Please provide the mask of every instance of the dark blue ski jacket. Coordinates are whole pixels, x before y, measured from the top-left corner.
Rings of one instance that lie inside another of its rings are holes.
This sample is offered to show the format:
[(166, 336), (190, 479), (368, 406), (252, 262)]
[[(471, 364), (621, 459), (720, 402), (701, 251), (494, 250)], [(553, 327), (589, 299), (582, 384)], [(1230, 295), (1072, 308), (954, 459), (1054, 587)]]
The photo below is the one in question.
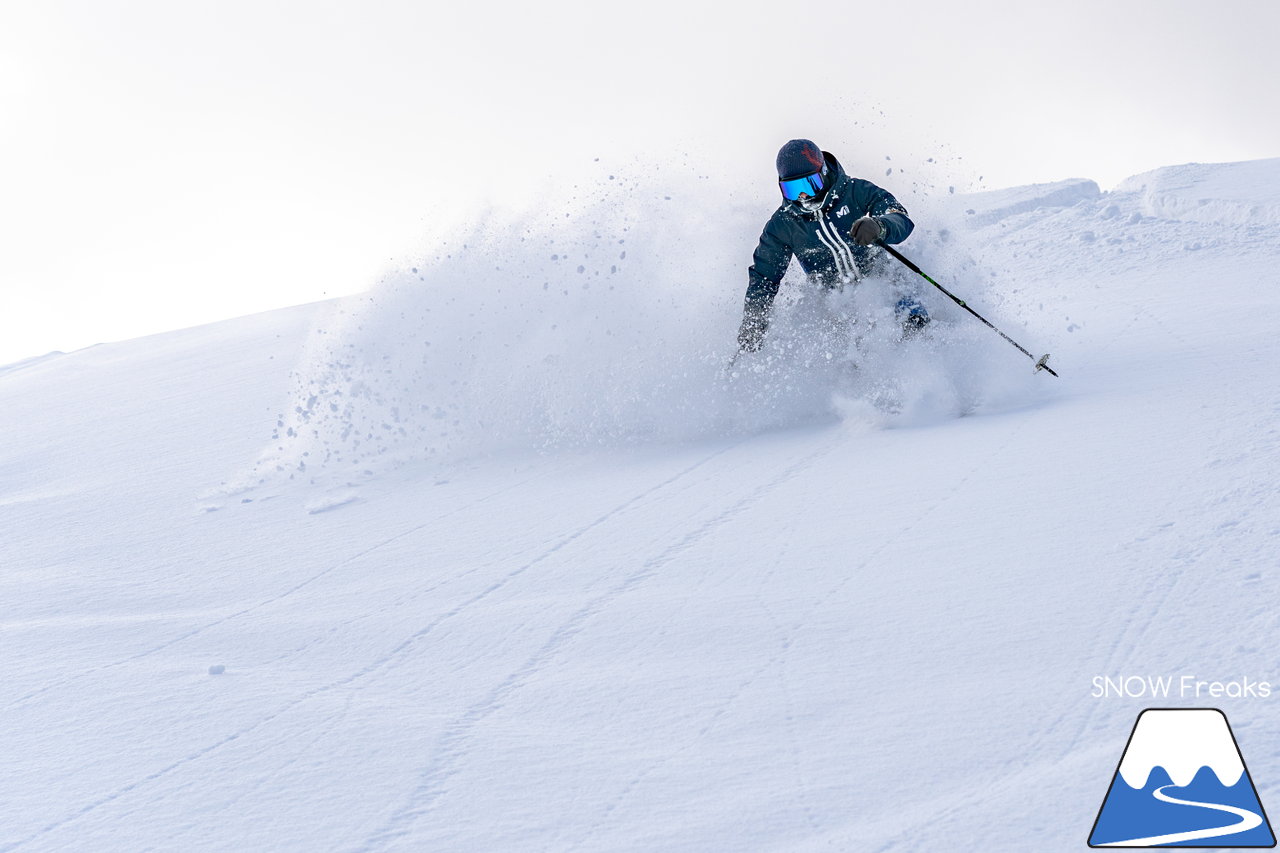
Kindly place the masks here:
[(763, 315), (772, 304), (791, 259), (795, 257), (809, 278), (824, 286), (833, 288), (870, 274), (875, 258), (869, 247), (860, 246), (850, 237), (854, 223), (865, 214), (875, 217), (886, 229), (885, 243), (898, 244), (910, 235), (914, 226), (905, 209), (889, 192), (866, 180), (850, 177), (832, 154), (822, 152), (835, 178), (820, 210), (808, 212), (791, 203), (784, 203), (776, 210), (766, 225), (754, 254), (746, 297), (746, 311)]

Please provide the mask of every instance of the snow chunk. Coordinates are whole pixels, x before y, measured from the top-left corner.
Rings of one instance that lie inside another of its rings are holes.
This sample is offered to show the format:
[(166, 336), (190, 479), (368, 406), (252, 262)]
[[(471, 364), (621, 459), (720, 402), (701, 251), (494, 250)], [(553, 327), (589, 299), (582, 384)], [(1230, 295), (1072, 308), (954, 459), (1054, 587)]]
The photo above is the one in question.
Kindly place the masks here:
[(306, 505), (306, 511), (312, 515), (330, 511), (352, 503), (359, 499), (355, 493), (343, 493), (335, 495), (327, 495)]

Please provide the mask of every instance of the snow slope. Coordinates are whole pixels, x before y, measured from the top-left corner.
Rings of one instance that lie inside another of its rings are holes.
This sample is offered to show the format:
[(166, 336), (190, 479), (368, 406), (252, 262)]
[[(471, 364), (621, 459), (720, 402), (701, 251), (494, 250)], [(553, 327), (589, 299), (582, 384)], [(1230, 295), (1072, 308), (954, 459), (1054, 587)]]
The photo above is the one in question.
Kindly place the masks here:
[[(911, 204), (921, 227), (902, 249), (1028, 348), (1053, 351), (1058, 381), (931, 293), (935, 339), (899, 346), (885, 332), (883, 281), (828, 304), (788, 284), (769, 349), (727, 382), (720, 374), (736, 324), (745, 261), (767, 209), (735, 201), (729, 214), (668, 199), (642, 182), (624, 187), (603, 228), (597, 210), (491, 225), (360, 297), (33, 360), (0, 373), (0, 757), (0, 850), (672, 850), (1049, 851), (1081, 849), (1138, 711), (1149, 705), (1219, 706), (1228, 714), (1265, 806), (1280, 779), (1280, 720), (1267, 699), (1095, 699), (1091, 677), (1134, 673), (1280, 681), (1276, 653), (1280, 539), (1277, 261), (1280, 161), (1158, 170), (1104, 194), (1085, 181)], [(823, 312), (848, 310), (865, 340), (856, 372), (824, 333)], [(902, 411), (892, 415), (868, 402), (888, 386)], [(679, 250), (695, 232), (709, 248), (692, 258)]]

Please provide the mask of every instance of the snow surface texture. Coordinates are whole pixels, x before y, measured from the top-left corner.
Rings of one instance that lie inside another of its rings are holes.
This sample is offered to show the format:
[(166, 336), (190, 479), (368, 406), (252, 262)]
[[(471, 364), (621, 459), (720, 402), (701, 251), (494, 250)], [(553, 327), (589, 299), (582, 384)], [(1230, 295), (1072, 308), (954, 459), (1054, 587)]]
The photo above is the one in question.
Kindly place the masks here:
[[(883, 319), (890, 281), (824, 300), (789, 282), (768, 349), (724, 378), (751, 248), (767, 210), (674, 203), (634, 185), (594, 209), (489, 225), (358, 300), (305, 307), (27, 362), (0, 372), (0, 656), (6, 676), (0, 688), (0, 850), (683, 850), (1050, 851), (1081, 850), (1139, 709), (1206, 701), (1092, 699), (1091, 677), (1134, 673), (1280, 681), (1277, 671), (1280, 415), (1276, 223), (1272, 219), (1280, 162), (1159, 170), (1105, 194), (1085, 182), (908, 203), (921, 228), (902, 249), (1028, 348), (1052, 351), (1062, 379), (1031, 373), (1029, 360), (929, 291), (921, 293), (940, 323), (934, 340), (897, 343)], [(1221, 698), (1265, 806), (1280, 779), (1280, 720), (1267, 700)]]

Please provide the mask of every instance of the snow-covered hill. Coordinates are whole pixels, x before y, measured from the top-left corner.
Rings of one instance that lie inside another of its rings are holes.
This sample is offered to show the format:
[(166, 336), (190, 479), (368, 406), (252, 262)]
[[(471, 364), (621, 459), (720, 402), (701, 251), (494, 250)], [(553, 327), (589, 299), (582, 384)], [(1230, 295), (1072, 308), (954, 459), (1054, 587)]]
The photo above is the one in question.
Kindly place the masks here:
[[(661, 850), (1052, 851), (1081, 849), (1138, 711), (1150, 705), (1221, 707), (1229, 717), (1265, 807), (1280, 784), (1280, 723), (1271, 698), (1094, 698), (1092, 677), (1135, 674), (1280, 681), (1275, 648), (1280, 630), (1279, 363), (1280, 161), (1158, 169), (1105, 194), (1087, 180), (917, 201), (918, 232), (901, 249), (1029, 349), (1052, 352), (1058, 381), (931, 291), (923, 295), (939, 320), (932, 339), (898, 344), (885, 330), (886, 282), (825, 302), (789, 283), (768, 350), (725, 379), (749, 253), (767, 210), (742, 201), (726, 213), (623, 182), (604, 208), (491, 224), (359, 297), (33, 360), (0, 371), (0, 750), (0, 850)], [(825, 332), (831, 310), (849, 313), (862, 340), (856, 371)]]

